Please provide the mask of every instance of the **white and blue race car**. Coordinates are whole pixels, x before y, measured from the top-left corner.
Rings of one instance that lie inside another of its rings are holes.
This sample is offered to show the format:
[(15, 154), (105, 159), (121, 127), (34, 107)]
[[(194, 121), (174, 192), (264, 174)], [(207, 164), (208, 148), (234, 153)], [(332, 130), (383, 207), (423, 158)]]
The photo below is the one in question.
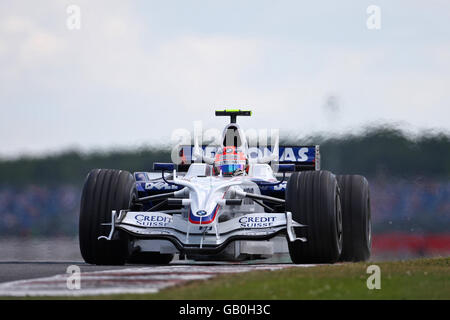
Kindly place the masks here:
[(320, 170), (319, 146), (278, 146), (278, 139), (268, 152), (259, 152), (262, 147), (250, 148), (245, 135), (236, 121), (236, 116), (249, 116), (252, 112), (237, 110), (215, 111), (218, 116), (230, 116), (231, 122), (224, 128), (221, 145), (213, 146), (200, 146), (196, 138), (193, 146), (180, 146), (180, 163), (154, 163), (154, 172), (137, 172), (133, 174), (123, 170), (95, 169), (88, 174), (83, 189), (80, 208), (79, 235), (81, 253), (87, 263), (105, 265), (117, 265), (129, 263), (168, 264), (177, 253), (180, 259), (201, 260), (220, 260), (235, 261), (266, 258), (278, 253), (288, 253), (293, 263), (333, 263), (337, 261), (360, 261), (369, 259), (371, 248), (371, 232), (369, 187), (366, 178), (358, 175), (335, 175), (328, 171)]

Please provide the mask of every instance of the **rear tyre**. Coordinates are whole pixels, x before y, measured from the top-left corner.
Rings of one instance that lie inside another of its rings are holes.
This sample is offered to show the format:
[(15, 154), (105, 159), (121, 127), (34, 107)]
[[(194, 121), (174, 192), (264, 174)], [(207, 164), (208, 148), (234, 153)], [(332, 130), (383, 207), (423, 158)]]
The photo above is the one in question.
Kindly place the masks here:
[(291, 212), (293, 220), (308, 226), (295, 229), (296, 235), (307, 238), (307, 242), (288, 242), (290, 256), (292, 261), (297, 264), (306, 263), (333, 263), (337, 261), (340, 256), (342, 249), (342, 217), (339, 190), (336, 178), (331, 172), (325, 171), (308, 171), (304, 172), (296, 172), (292, 174), (288, 181), (286, 189), (286, 210)]
[(343, 219), (343, 248), (340, 261), (365, 261), (369, 259), (371, 252), (371, 221), (370, 198), (368, 181), (365, 177), (358, 175), (338, 175), (337, 178), (341, 192)]
[(118, 229), (113, 240), (98, 240), (99, 236), (109, 235), (111, 226), (101, 225), (104, 223), (111, 223), (111, 216), (112, 210), (130, 209), (133, 200), (137, 195), (135, 179), (130, 173), (126, 171), (106, 169), (94, 169), (87, 176), (83, 189), (80, 206), (79, 235), (80, 250), (84, 260), (88, 263), (102, 265), (123, 265), (128, 257), (129, 247), (128, 234)]

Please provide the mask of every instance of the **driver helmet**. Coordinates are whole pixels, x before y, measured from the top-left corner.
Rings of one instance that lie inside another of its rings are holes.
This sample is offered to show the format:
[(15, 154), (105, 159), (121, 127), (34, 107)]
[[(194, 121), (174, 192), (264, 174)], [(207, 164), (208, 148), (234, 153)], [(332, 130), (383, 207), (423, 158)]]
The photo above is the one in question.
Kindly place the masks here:
[(233, 146), (226, 146), (216, 154), (214, 165), (215, 174), (219, 174), (221, 170), (223, 176), (229, 176), (233, 175), (242, 174), (246, 169), (247, 160), (244, 153)]

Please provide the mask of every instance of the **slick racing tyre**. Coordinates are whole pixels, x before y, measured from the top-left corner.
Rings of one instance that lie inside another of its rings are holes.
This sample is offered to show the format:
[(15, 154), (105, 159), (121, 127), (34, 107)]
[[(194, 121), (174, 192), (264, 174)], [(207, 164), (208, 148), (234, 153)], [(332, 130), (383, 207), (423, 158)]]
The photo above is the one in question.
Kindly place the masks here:
[(369, 186), (368, 182), (365, 177), (358, 175), (338, 175), (337, 178), (340, 188), (342, 205), (343, 219), (343, 249), (340, 261), (365, 261), (369, 259), (371, 252), (371, 216)]
[(82, 193), (80, 208), (79, 227), (79, 240), (81, 253), (84, 259), (87, 263), (101, 265), (123, 265), (128, 257), (129, 247), (128, 235), (124, 232), (117, 230), (112, 240), (97, 240), (99, 236), (108, 236), (112, 226), (102, 224), (107, 223), (111, 223), (111, 216), (112, 210), (117, 210), (117, 214), (122, 209), (130, 209), (133, 200), (137, 195), (134, 177), (127, 171), (104, 169), (94, 169), (88, 175), (85, 181)]
[(343, 241), (342, 228), (342, 216), (338, 183), (335, 177), (331, 172), (325, 171), (308, 171), (304, 172), (296, 172), (292, 174), (288, 181), (286, 189), (286, 211), (291, 211), (293, 220), (305, 225), (307, 227), (298, 227), (295, 231), (298, 236), (307, 238), (306, 242), (297, 241), (293, 242), (288, 242), (290, 257), (293, 262), (298, 264), (311, 263), (333, 263), (337, 261), (341, 254)]

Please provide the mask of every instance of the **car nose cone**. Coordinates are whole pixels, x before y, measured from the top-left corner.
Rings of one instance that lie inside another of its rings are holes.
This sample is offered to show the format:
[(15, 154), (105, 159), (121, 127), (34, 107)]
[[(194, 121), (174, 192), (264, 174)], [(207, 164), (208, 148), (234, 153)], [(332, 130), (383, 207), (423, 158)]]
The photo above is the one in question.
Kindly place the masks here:
[(204, 216), (208, 213), (204, 210), (200, 210), (195, 213), (199, 216)]

